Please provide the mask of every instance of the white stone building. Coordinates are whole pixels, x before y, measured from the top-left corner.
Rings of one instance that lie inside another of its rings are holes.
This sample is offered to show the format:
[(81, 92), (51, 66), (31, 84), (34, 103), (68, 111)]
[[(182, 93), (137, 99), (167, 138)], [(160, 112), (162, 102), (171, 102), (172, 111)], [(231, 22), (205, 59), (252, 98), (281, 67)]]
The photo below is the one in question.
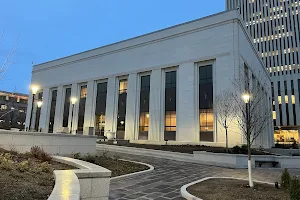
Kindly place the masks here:
[(274, 135), (275, 142), (284, 143), (292, 143), (294, 139), (300, 143), (300, 58), (299, 50), (300, 40), (300, 25), (299, 12), (300, 0), (257, 0), (253, 1), (243, 0), (226, 0), (226, 5), (227, 9), (234, 9), (239, 7), (239, 11), (246, 24), (246, 26), (253, 38), (254, 42), (262, 56), (264, 62), (270, 73), (272, 83), (273, 103), (273, 123), (275, 128)]
[[(213, 145), (225, 145), (225, 131), (214, 119), (214, 115), (210, 105), (217, 94), (224, 90), (232, 87), (232, 82), (239, 70), (244, 69), (244, 65), (248, 66), (250, 76), (261, 77), (258, 81), (267, 82), (264, 89), (266, 97), (266, 108), (271, 111), (271, 105), (268, 100), (271, 100), (271, 84), (269, 75), (245, 26), (236, 10), (220, 13), (116, 43), (34, 66), (32, 73), (32, 84), (38, 85), (40, 89), (37, 98), (43, 101), (43, 105), (40, 109), (34, 106), (31, 127), (38, 123), (38, 127), (46, 132), (60, 132), (64, 130), (70, 130), (72, 121), (72, 134), (89, 134), (89, 127), (94, 127), (94, 133), (102, 135), (108, 132), (116, 132), (118, 138), (137, 142), (164, 143), (165, 139), (172, 143), (187, 143)], [(269, 146), (273, 145), (272, 125), (270, 125), (257, 141), (256, 145)], [(230, 145), (240, 144), (244, 142), (243, 138), (236, 129), (235, 131), (230, 131), (229, 138)], [(75, 97), (79, 100), (74, 104), (74, 115), (72, 119), (72, 106), (69, 101), (70, 97)], [(29, 125), (31, 106), (29, 104), (26, 121), (27, 128)], [(41, 118), (35, 117), (38, 111)], [(30, 95), (29, 103), (33, 100)]]

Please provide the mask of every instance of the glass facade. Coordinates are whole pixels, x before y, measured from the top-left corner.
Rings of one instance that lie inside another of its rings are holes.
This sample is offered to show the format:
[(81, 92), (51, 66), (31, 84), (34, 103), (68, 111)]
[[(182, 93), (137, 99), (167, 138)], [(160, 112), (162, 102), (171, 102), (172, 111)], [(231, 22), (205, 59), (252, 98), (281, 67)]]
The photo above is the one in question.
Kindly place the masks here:
[(177, 72), (175, 71), (165, 72), (165, 123), (164, 140), (176, 140), (176, 94), (177, 76)]
[(213, 123), (214, 125), (213, 104), (213, 82), (212, 69), (212, 65), (206, 65), (208, 66), (203, 66), (199, 67), (199, 117), (200, 123), (199, 121), (200, 127), (200, 141), (214, 142), (214, 135), (213, 133), (214, 129)]
[(149, 122), (149, 106), (150, 88), (150, 75), (146, 75), (148, 76), (142, 76), (141, 79), (140, 98), (140, 108), (139, 127), (139, 135), (138, 139), (141, 140), (148, 140)]
[(104, 83), (98, 83), (97, 86), (97, 94), (96, 101), (95, 120), (95, 135), (102, 136), (104, 136), (105, 126), (105, 119), (106, 107), (107, 89), (107, 82), (102, 82)]
[(123, 80), (119, 80), (119, 89), (118, 106), (118, 110), (117, 123), (117, 127), (116, 138), (119, 139), (124, 139), (125, 135), (125, 131), (126, 119), (125, 121), (126, 116), (126, 112), (127, 94), (127, 87), (128, 83), (127, 79), (121, 79)]
[(80, 95), (79, 104), (78, 121), (77, 130), (77, 134), (83, 134), (84, 124), (85, 105), (86, 105), (87, 88), (87, 85), (84, 85), (80, 87)]
[(50, 111), (49, 126), (48, 132), (51, 133), (53, 133), (54, 123), (55, 114), (56, 104), (57, 94), (57, 90), (52, 90)]
[(64, 109), (63, 116), (63, 127), (68, 127), (69, 112), (70, 108), (70, 104), (71, 92), (71, 88), (66, 88), (65, 91)]

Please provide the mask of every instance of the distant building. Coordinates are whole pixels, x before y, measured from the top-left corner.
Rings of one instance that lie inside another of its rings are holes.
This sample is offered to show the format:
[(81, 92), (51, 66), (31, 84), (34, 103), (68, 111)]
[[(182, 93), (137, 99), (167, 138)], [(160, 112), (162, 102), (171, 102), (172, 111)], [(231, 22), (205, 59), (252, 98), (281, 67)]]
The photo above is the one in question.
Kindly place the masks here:
[(270, 74), (272, 82), (273, 121), (275, 129), (274, 134), (274, 138), (275, 142), (289, 143), (295, 140), (300, 142), (300, 57), (299, 53), (300, 41), (300, 20), (299, 13), (300, 1), (298, 0), (241, 0), (226, 0), (226, 6), (228, 10), (239, 7), (239, 11), (252, 38)]
[(25, 125), (26, 112), (27, 110), (28, 96), (27, 94), (16, 93), (12, 92), (0, 91), (0, 128), (3, 129), (8, 129), (13, 128), (24, 129)]
[[(74, 134), (91, 134), (104, 135), (108, 132), (116, 133), (117, 139), (125, 139), (133, 142), (165, 144), (165, 140), (179, 144), (186, 143), (225, 146), (225, 131), (215, 118), (214, 111), (212, 107), (214, 100), (222, 91), (233, 88), (232, 81), (242, 72), (247, 71), (248, 78), (255, 84), (260, 85), (264, 102), (264, 108), (271, 113), (271, 83), (269, 75), (240, 16), (237, 11), (234, 10), (213, 15), (116, 43), (34, 66), (32, 72), (32, 85), (38, 86), (39, 90), (35, 96), (34, 102), (43, 101), (41, 108), (37, 109), (37, 103), (29, 104), (26, 120), (26, 127), (33, 129), (38, 125), (38, 129), (44, 132), (61, 132), (65, 130)], [(273, 127), (271, 123), (256, 141), (256, 145), (268, 147), (273, 146)], [(229, 135), (229, 146), (246, 143), (244, 139), (234, 126)], [(71, 97), (78, 99), (73, 107), (70, 101)], [(32, 94), (28, 102), (32, 102)]]

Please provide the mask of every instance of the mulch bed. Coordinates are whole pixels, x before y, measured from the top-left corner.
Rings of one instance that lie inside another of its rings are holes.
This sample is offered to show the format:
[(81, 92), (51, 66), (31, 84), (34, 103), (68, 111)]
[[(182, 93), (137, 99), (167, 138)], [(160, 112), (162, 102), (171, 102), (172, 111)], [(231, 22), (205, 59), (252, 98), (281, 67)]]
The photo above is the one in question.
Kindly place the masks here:
[(210, 179), (189, 187), (186, 189), (189, 193), (199, 198), (206, 200), (233, 200), (231, 199), (240, 200), (289, 200), (289, 193), (282, 189), (276, 189), (274, 185), (263, 184), (255, 183), (254, 189), (247, 187), (248, 182), (246, 181), (230, 179)]
[[(23, 154), (16, 154), (13, 152), (9, 153), (14, 153), (12, 159), (14, 161), (13, 168), (10, 170), (0, 169), (0, 199), (7, 200), (16, 200), (20, 199), (25, 200), (37, 200), (48, 199), (48, 198), (52, 191), (55, 183), (53, 173), (53, 171), (46, 172), (36, 171), (42, 162), (35, 158), (31, 157), (29, 153)], [(50, 164), (53, 169), (57, 170), (74, 169), (74, 167), (59, 163), (58, 162), (50, 161), (49, 165)], [(16, 167), (17, 163), (28, 160), (30, 169), (23, 172), (19, 171)], [(4, 153), (8, 153), (8, 151), (0, 148), (0, 154)]]
[(74, 158), (86, 161), (103, 167), (112, 171), (112, 177), (114, 177), (132, 173), (142, 171), (149, 169), (147, 166), (141, 164), (120, 160), (120, 156), (108, 156), (106, 152), (102, 153), (104, 154), (91, 155), (81, 156), (74, 157)]
[[(226, 153), (226, 148), (222, 147), (216, 147), (200, 145), (161, 145), (141, 144), (131, 143), (113, 144), (106, 142), (97, 142), (100, 144), (116, 145), (121, 146), (132, 147), (149, 149), (158, 150), (169, 151), (173, 152), (186, 153), (193, 154), (193, 151), (205, 151), (215, 153)], [(229, 148), (228, 151), (229, 154), (247, 154), (247, 149), (243, 148)], [(256, 149), (252, 149), (251, 152), (252, 155), (274, 155), (267, 152), (260, 151)]]

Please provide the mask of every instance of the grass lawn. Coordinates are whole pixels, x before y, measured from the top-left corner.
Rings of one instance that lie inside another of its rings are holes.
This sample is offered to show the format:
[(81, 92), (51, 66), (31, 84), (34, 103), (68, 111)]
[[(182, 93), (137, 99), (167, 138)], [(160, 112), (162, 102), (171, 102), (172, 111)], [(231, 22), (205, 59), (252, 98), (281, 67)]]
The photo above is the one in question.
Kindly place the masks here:
[[(113, 144), (106, 142), (97, 142), (100, 144), (105, 144), (123, 146), (141, 148), (157, 150), (170, 151), (174, 152), (187, 153), (192, 154), (194, 150), (195, 151), (204, 151), (216, 153), (226, 153), (226, 149), (223, 147), (216, 147), (200, 145), (162, 145), (142, 144), (131, 143), (119, 144)], [(231, 154), (247, 154), (247, 149), (244, 147), (232, 147), (234, 148), (229, 148), (228, 153)], [(252, 149), (252, 155), (271, 155), (270, 153), (264, 152), (257, 149)]]
[(274, 185), (263, 184), (255, 183), (254, 189), (247, 187), (248, 182), (246, 181), (230, 179), (210, 179), (189, 187), (187, 189), (188, 192), (197, 197), (206, 200), (233, 200), (231, 199), (240, 200), (289, 200), (289, 193), (282, 189), (276, 189)]
[(147, 166), (140, 164), (130, 162), (121, 160), (119, 156), (110, 156), (105, 152), (103, 153), (99, 153), (95, 155), (88, 155), (82, 156), (79, 154), (74, 154), (73, 158), (86, 161), (103, 167), (112, 171), (112, 177), (114, 177), (132, 173), (142, 171), (149, 169)]
[(58, 163), (53, 161), (45, 162), (34, 157), (32, 154), (28, 153), (23, 154), (14, 152), (10, 152), (0, 148), (0, 199), (11, 200), (21, 199), (24, 200), (43, 199), (47, 199), (51, 193), (53, 189), (55, 183), (54, 181), (53, 170), (73, 169), (73, 167), (64, 164)]

